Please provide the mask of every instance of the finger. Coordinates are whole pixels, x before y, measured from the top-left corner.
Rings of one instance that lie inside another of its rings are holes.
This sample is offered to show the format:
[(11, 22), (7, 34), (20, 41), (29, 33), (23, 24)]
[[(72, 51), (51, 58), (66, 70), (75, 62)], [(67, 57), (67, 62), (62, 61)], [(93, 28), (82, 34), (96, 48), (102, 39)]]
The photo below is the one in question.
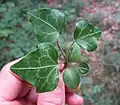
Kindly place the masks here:
[(35, 104), (30, 102), (25, 100), (26, 99), (20, 99), (11, 101), (0, 102), (0, 105), (37, 105)]
[(61, 75), (59, 81), (57, 88), (53, 91), (49, 92), (41, 93), (38, 95), (38, 100), (37, 105), (65, 105), (65, 90), (63, 81), (61, 77)]
[(35, 87), (33, 87), (26, 97), (27, 100), (33, 102), (31, 103), (35, 103), (36, 105), (38, 97), (38, 93), (36, 93), (36, 91)]
[[(28, 89), (24, 91), (24, 87), (26, 87), (24, 83), (18, 79), (10, 73), (10, 67), (14, 64), (20, 60), (20, 59), (17, 60), (12, 62), (4, 66), (1, 72), (0, 73), (0, 101), (4, 101), (6, 100), (10, 101), (8, 100), (13, 100), (19, 96), (21, 93), (23, 95), (27, 94), (28, 90)], [(24, 92), (25, 93), (22, 92), (23, 90)]]
[(66, 93), (66, 103), (69, 105), (82, 105), (83, 103), (83, 98), (80, 96), (74, 93)]

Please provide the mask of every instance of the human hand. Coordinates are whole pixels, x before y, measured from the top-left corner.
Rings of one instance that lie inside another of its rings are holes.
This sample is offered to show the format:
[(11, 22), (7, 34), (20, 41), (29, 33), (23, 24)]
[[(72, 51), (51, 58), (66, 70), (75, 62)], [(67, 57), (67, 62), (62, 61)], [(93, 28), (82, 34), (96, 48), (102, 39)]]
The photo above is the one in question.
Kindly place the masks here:
[[(21, 80), (17, 78), (11, 73), (10, 69), (11, 65), (12, 65), (18, 62), (20, 60), (16, 60), (4, 66), (1, 72), (0, 73), (0, 105), (65, 105), (65, 101), (68, 105), (82, 105), (83, 103), (83, 98), (75, 94), (76, 93), (65, 92), (65, 87), (62, 79), (59, 80), (59, 83), (57, 87), (54, 91), (42, 93), (36, 93), (35, 89), (34, 87), (30, 87), (28, 84)], [(62, 69), (62, 67), (59, 68)], [(61, 79), (61, 76), (60, 77)]]

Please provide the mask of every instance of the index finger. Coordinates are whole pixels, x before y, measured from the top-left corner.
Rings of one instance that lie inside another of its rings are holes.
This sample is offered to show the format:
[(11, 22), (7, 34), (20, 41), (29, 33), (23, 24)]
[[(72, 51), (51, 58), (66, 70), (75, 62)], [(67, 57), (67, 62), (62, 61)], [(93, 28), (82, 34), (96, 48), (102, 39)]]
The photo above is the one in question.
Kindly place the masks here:
[(13, 100), (18, 97), (19, 94), (20, 96), (20, 92), (23, 90), (24, 86), (24, 83), (20, 80), (14, 76), (10, 73), (10, 68), (13, 64), (17, 63), (20, 59), (14, 61), (10, 63), (9, 63), (3, 67), (3, 68), (0, 73), (0, 101), (9, 101)]

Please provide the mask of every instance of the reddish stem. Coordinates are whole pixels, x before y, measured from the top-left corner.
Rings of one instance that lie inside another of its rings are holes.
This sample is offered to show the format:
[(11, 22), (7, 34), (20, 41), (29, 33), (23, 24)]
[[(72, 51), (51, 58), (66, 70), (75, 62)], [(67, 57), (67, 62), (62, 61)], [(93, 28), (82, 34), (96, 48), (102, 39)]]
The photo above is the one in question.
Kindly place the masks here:
[(66, 56), (65, 53), (61, 47), (58, 40), (56, 42), (58, 47), (61, 52), (61, 53), (65, 60), (66, 60)]
[(67, 68), (66, 56), (63, 50), (60, 46), (58, 39), (57, 42), (56, 41), (58, 48), (59, 48), (61, 52), (63, 57), (64, 57), (64, 60), (61, 64), (61, 65), (64, 64), (63, 68), (59, 71), (62, 72), (63, 72), (65, 68)]
[(61, 49), (58, 39), (57, 41), (57, 45), (59, 49)]
[(67, 69), (67, 63), (62, 63), (58, 66), (61, 66), (60, 72), (63, 72), (66, 67)]
[(64, 69), (67, 68), (67, 62), (65, 62), (64, 65)]

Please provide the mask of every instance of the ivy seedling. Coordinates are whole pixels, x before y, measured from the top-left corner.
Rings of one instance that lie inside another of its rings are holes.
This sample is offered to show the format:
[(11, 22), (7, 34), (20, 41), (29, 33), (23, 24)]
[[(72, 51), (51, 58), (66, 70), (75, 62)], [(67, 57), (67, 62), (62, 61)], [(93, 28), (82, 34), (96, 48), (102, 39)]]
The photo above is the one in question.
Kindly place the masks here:
[[(60, 12), (59, 10), (47, 8), (41, 8), (43, 9), (38, 9), (28, 12), (28, 18), (31, 23), (33, 27), (34, 31), (39, 43), (37, 49), (31, 52), (26, 55), (17, 63), (12, 66), (11, 67), (11, 71), (17, 75), (22, 79), (27, 82), (36, 87), (36, 90), (38, 93), (43, 92), (51, 91), (55, 89), (57, 87), (59, 79), (59, 75), (58, 64), (60, 60), (61, 62), (60, 58), (62, 58), (64, 62), (64, 70), (62, 71), (63, 75), (63, 79), (66, 86), (70, 89), (75, 89), (79, 86), (80, 82), (80, 76), (83, 75), (87, 74), (89, 70), (89, 65), (85, 62), (77, 62), (80, 61), (82, 55), (80, 50), (83, 48), (89, 52), (96, 50), (98, 40), (101, 34), (101, 30), (92, 24), (86, 21), (81, 21), (77, 22), (75, 26), (74, 33), (73, 41), (69, 42), (63, 46), (63, 42), (60, 41), (61, 37), (64, 37), (63, 34), (65, 27), (66, 24), (65, 17), (64, 13)], [(77, 63), (74, 65), (72, 64)]]

